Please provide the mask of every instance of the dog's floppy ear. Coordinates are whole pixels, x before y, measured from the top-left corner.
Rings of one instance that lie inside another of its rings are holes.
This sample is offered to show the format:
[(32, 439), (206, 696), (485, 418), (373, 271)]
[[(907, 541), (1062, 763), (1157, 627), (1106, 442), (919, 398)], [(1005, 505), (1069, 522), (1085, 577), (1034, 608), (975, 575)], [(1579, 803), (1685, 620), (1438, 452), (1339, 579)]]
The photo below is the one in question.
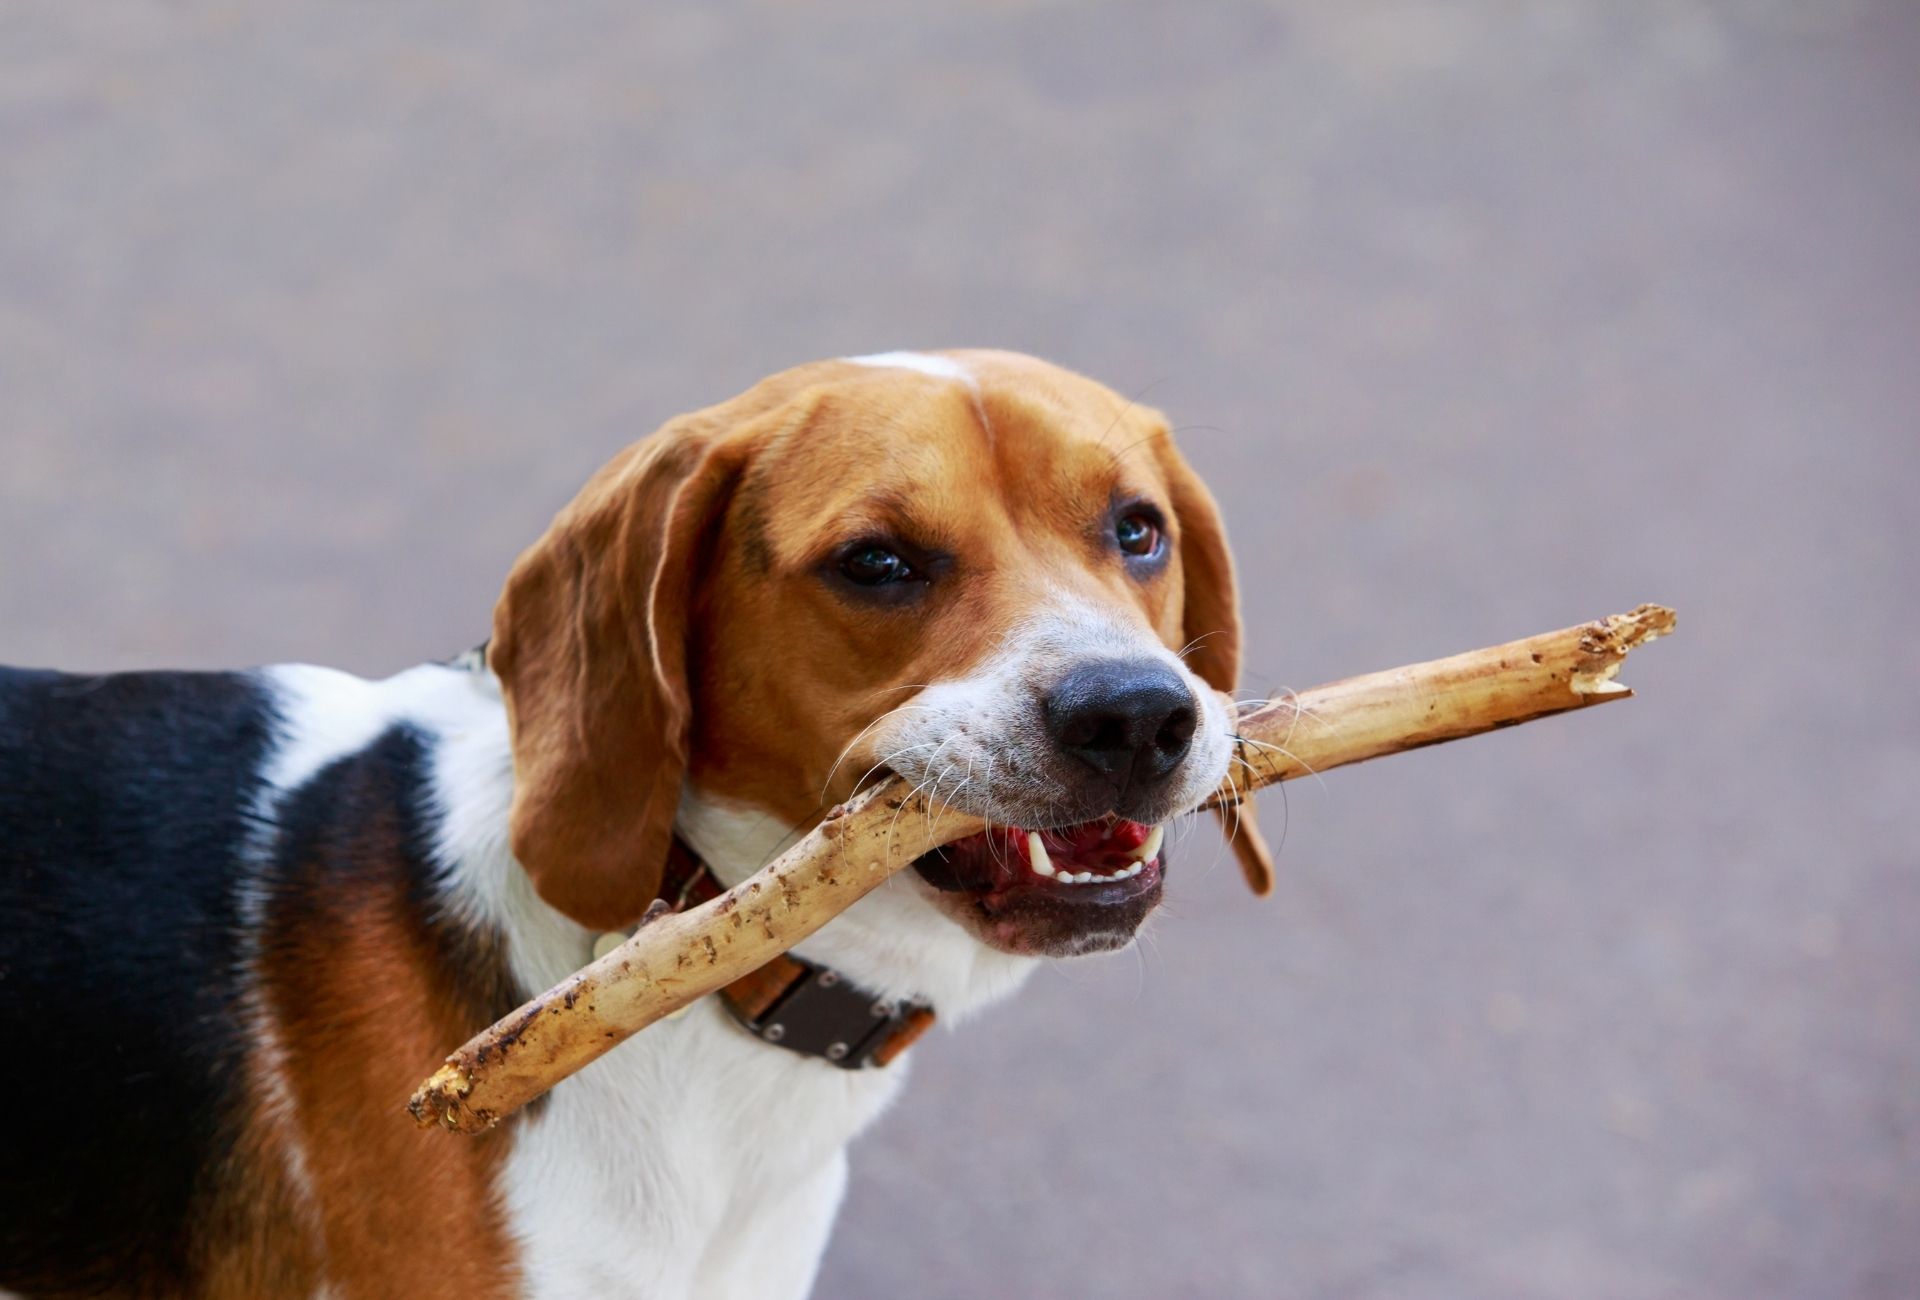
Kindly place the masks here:
[(740, 454), (705, 431), (671, 426), (633, 446), (602, 469), (513, 567), (496, 610), (488, 657), (503, 686), (511, 729), (515, 780), (510, 822), (511, 846), (543, 900), (583, 925), (606, 931), (636, 923), (659, 890), (686, 764), (691, 703), (685, 660), (691, 592), (739, 469)]
[[(1166, 437), (1158, 441), (1162, 469), (1168, 479), (1178, 530), (1177, 560), (1181, 564), (1184, 597), (1183, 626), (1187, 665), (1214, 689), (1232, 697), (1237, 687), (1241, 654), (1241, 628), (1234, 568), (1218, 506), (1207, 488)], [(1275, 876), (1271, 856), (1255, 822), (1251, 799), (1234, 809), (1223, 809), (1219, 814), (1249, 887), (1261, 897), (1271, 892)]]

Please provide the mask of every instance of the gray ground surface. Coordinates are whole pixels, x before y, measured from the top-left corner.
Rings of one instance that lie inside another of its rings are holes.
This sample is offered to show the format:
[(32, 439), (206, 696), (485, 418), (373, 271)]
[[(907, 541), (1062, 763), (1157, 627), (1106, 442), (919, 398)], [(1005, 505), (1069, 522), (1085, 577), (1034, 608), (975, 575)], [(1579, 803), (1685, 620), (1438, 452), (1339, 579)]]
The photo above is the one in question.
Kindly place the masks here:
[(1683, 633), (1633, 666), (1640, 702), (1301, 785), (1265, 807), (1286, 838), (1278, 897), (1249, 903), (1209, 838), (1188, 844), (1151, 942), (1139, 956), (1046, 973), (1019, 1003), (922, 1050), (909, 1098), (856, 1149), (856, 1180), (820, 1288), (822, 1296), (1911, 1297), (1920, 1291), (1920, 619), (1912, 566), (1920, 453), (1920, 12), (1913, 4), (1579, 0), (1462, 4), (738, 5), (136, 5), (93, 1), (0, 9), (0, 660), (94, 668), (314, 659), (379, 674), (474, 641), (508, 561), (606, 454), (662, 419), (814, 355), (965, 342), (1025, 348), (1079, 367), (1170, 411), (1226, 504), (1246, 571), (1254, 685), (1303, 685), (1662, 598), (1683, 610)]

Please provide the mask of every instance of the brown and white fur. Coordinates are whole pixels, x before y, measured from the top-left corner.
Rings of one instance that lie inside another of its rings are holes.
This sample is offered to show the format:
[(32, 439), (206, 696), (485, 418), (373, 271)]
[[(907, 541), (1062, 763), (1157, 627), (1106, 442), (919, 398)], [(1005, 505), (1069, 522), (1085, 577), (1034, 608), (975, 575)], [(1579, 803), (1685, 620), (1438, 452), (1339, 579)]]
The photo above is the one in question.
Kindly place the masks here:
[[(0, 1285), (22, 1295), (716, 1297), (768, 1300), (807, 1294), (846, 1183), (848, 1144), (899, 1092), (908, 1066), (846, 1071), (756, 1041), (711, 998), (624, 1044), (499, 1131), (471, 1140), (415, 1131), (401, 1109), (417, 1080), (476, 1029), (585, 963), (600, 933), (632, 926), (658, 892), (668, 838), (677, 832), (728, 885), (753, 872), (835, 803), (888, 770), (1017, 832), (977, 850), (975, 865), (902, 872), (796, 950), (879, 997), (929, 1000), (950, 1024), (1013, 992), (1042, 959), (1123, 946), (1159, 898), (1160, 866), (1076, 884), (1003, 859), (1026, 829), (1163, 823), (1192, 809), (1226, 777), (1239, 623), (1219, 514), (1157, 415), (1084, 378), (1014, 353), (888, 353), (804, 366), (662, 428), (604, 468), (513, 569), (484, 662), (421, 666), (377, 682), (306, 665), (227, 674), (0, 675), (0, 1030), (31, 1059), (7, 1071), (0, 1107), (28, 1133), (0, 1176)], [(1095, 740), (1062, 720), (1148, 682), (1161, 693), (1143, 738)], [(1265, 869), (1247, 827), (1248, 872)]]

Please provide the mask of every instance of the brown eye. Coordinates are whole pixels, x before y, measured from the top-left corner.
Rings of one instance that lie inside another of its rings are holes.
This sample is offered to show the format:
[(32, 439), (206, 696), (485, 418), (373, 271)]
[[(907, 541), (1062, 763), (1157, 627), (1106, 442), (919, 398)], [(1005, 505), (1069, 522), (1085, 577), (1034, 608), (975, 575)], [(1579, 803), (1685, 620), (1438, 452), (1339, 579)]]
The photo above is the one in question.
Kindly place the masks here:
[(864, 545), (851, 550), (841, 561), (841, 571), (850, 580), (862, 586), (877, 586), (905, 580), (917, 576), (902, 557), (887, 548), (875, 545)]
[(1158, 548), (1160, 543), (1159, 529), (1151, 519), (1142, 514), (1134, 513), (1121, 517), (1115, 524), (1115, 537), (1122, 551), (1130, 555), (1141, 557), (1152, 555)]

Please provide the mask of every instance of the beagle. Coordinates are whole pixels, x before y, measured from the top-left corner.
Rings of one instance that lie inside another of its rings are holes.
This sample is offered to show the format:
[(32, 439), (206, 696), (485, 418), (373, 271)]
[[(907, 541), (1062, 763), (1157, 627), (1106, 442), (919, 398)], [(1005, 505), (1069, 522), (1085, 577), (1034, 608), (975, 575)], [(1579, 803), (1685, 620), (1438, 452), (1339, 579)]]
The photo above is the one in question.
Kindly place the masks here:
[[(1166, 823), (1192, 810), (1227, 774), (1239, 636), (1232, 568), (1214, 501), (1175, 450), (1163, 418), (1078, 375), (1013, 353), (887, 353), (802, 366), (661, 428), (604, 467), (511, 570), (483, 651), (374, 682), (305, 664), (226, 673), (0, 671), (0, 1031), (12, 1059), (0, 1076), (0, 1288), (31, 1297), (793, 1297), (807, 1294), (846, 1183), (846, 1146), (896, 1095), (928, 1011), (955, 1022), (1013, 991), (1043, 959), (1123, 947), (1162, 897)], [(513, 1121), (477, 1140), (416, 1131), (402, 1108), (416, 1081), (474, 1032), (571, 972), (650, 909), (742, 880), (849, 794), (889, 772), (990, 820), (994, 829), (926, 856), (807, 941), (757, 992), (736, 987), (627, 1042)], [(1246, 826), (1235, 847), (1257, 888), (1270, 868)]]

